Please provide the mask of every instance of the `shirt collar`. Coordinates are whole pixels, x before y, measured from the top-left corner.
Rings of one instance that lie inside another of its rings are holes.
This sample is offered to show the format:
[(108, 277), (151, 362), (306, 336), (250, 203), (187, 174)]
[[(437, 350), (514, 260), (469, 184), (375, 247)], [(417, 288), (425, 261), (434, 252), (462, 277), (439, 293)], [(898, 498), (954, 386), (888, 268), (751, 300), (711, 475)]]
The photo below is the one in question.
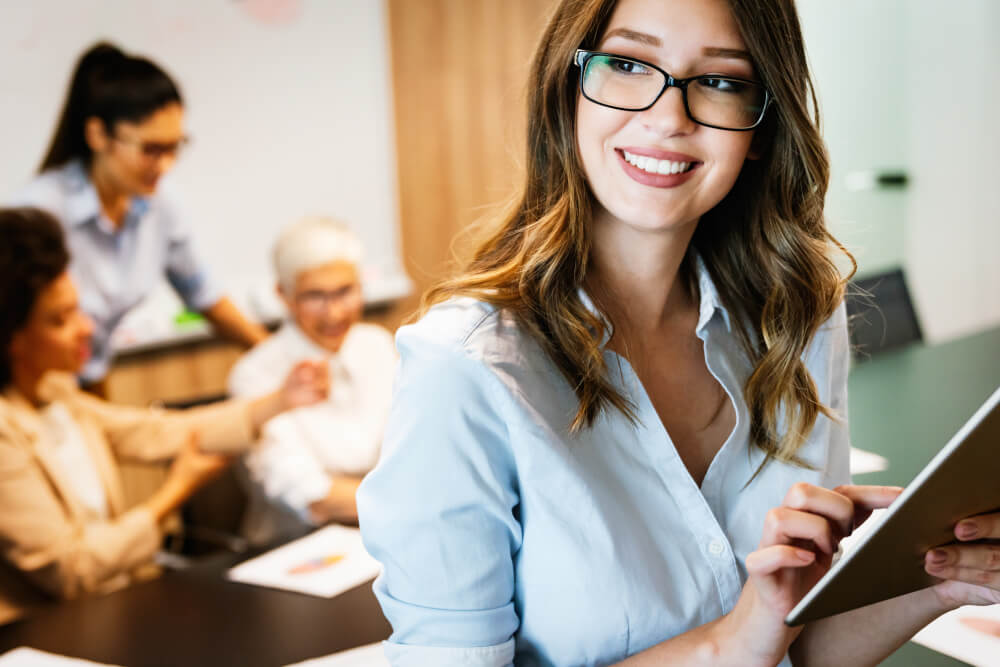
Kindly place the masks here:
[[(83, 164), (80, 160), (72, 160), (65, 168), (65, 176), (69, 187), (70, 193), (67, 198), (67, 225), (75, 227), (100, 219), (101, 213), (100, 201), (96, 189)], [(135, 223), (149, 210), (149, 200), (142, 197), (132, 196), (124, 227)]]
[(696, 331), (700, 333), (708, 324), (716, 312), (720, 312), (728, 331), (732, 332), (730, 316), (727, 309), (722, 304), (719, 293), (703, 260), (700, 255), (695, 253), (694, 257), (700, 297), (699, 318)]
[[(706, 266), (700, 255), (695, 254), (694, 258), (700, 298), (698, 322), (696, 326), (696, 332), (700, 334), (712, 319), (716, 312), (720, 312), (728, 331), (732, 332), (730, 316), (727, 309), (722, 305), (721, 298)], [(606, 322), (606, 317), (596, 306), (584, 287), (580, 286), (577, 290), (578, 297), (589, 312)], [(610, 336), (610, 325), (605, 330), (604, 338), (601, 342), (602, 347), (606, 345)]]
[[(341, 353), (333, 353), (319, 345), (307, 336), (290, 317), (282, 326), (281, 334), (287, 343), (294, 356), (301, 358), (321, 358), (330, 360), (331, 362), (338, 361)], [(350, 337), (350, 330), (346, 336)], [(345, 337), (345, 345), (347, 341)]]

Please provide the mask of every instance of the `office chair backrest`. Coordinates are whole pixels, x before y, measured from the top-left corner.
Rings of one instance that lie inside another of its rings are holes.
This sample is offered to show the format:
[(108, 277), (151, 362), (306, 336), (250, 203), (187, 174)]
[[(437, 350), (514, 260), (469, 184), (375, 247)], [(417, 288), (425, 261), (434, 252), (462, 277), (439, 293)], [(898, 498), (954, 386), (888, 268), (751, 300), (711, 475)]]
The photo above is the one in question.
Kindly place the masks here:
[(853, 280), (849, 286), (846, 301), (853, 355), (860, 362), (879, 353), (923, 340), (921, 329), (906, 284), (903, 270), (898, 268), (887, 272), (867, 276)]

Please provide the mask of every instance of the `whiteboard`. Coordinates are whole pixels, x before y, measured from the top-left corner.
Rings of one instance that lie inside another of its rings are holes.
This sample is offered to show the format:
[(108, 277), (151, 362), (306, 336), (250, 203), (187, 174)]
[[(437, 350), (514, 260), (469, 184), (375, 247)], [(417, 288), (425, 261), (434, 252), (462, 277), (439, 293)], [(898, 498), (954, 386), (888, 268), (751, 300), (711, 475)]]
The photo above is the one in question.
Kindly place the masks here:
[[(353, 226), (365, 244), (366, 301), (377, 302), (404, 296), (411, 287), (400, 261), (391, 79), (384, 3), (376, 0), (129, 0), (0, 0), (0, 147), (0, 201), (8, 201), (33, 175), (50, 139), (74, 64), (81, 53), (98, 39), (108, 39), (126, 51), (149, 57), (170, 73), (180, 87), (185, 101), (187, 130), (193, 140), (166, 179), (189, 214), (199, 248), (209, 260), (213, 273), (236, 303), (263, 320), (276, 315), (270, 248), (280, 229), (303, 214), (331, 215)], [(171, 326), (180, 304), (165, 286), (137, 310), (127, 339), (145, 344), (174, 335)]]

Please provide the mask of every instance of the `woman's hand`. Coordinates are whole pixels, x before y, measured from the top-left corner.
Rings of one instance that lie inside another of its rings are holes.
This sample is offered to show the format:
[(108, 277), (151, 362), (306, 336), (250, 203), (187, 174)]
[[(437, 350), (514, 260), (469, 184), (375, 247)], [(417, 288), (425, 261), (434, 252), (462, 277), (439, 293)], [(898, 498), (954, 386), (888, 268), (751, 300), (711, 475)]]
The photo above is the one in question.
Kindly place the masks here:
[(218, 476), (233, 461), (232, 457), (216, 454), (206, 454), (199, 449), (199, 438), (197, 433), (192, 432), (189, 439), (181, 449), (171, 464), (166, 481), (144, 504), (158, 521), (162, 520), (181, 505), (197, 490), (206, 483)]
[(255, 399), (250, 406), (251, 420), (255, 434), (259, 432), (265, 422), (285, 411), (314, 404), (326, 399), (329, 392), (329, 367), (326, 360), (301, 360), (290, 371), (281, 387), (276, 391)]
[(190, 495), (205, 484), (218, 476), (233, 461), (232, 457), (219, 454), (210, 454), (202, 452), (199, 447), (199, 438), (197, 433), (192, 433), (188, 441), (181, 449), (173, 461), (168, 474), (168, 482), (173, 480)]
[(925, 554), (925, 570), (933, 576), (946, 580), (933, 587), (942, 603), (951, 608), (967, 604), (984, 605), (1000, 603), (1000, 522), (1000, 512), (969, 517), (959, 522), (954, 528), (954, 535), (961, 544), (938, 547)]
[(746, 653), (748, 664), (774, 665), (780, 661), (802, 629), (785, 627), (784, 619), (805, 594), (829, 569), (840, 542), (875, 509), (886, 507), (903, 491), (896, 487), (844, 486), (831, 490), (799, 482), (790, 489), (781, 506), (769, 511), (758, 550), (748, 555), (746, 562), (749, 579), (735, 608), (720, 626), (724, 642), (738, 642)]
[(329, 392), (329, 366), (326, 360), (318, 359), (314, 360), (303, 360), (296, 364), (288, 374), (280, 390), (283, 408), (287, 410), (310, 405), (325, 400)]

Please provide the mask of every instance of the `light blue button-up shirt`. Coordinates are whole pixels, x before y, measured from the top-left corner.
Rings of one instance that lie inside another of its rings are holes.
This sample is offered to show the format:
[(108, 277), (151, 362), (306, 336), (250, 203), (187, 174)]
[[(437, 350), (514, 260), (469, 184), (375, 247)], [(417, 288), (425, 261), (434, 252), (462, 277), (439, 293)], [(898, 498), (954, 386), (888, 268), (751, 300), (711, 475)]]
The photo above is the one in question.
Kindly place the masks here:
[(767, 510), (780, 505), (790, 486), (799, 481), (830, 487), (849, 482), (849, 442), (845, 415), (849, 343), (843, 306), (821, 329), (803, 357), (823, 402), (845, 418), (838, 423), (821, 416), (799, 454), (814, 470), (772, 461), (753, 479), (764, 454), (749, 443), (749, 413), (741, 391), (752, 367), (740, 347), (706, 270), (700, 265), (700, 316), (696, 333), (703, 341), (708, 368), (733, 400), (738, 423), (710, 465), (700, 488), (689, 474), (632, 367), (612, 350), (604, 351), (613, 385), (637, 407), (638, 427), (616, 410), (607, 410), (592, 427), (571, 435), (568, 428), (578, 406), (573, 390), (538, 346), (504, 313), (473, 299), (457, 299), (435, 307), (416, 324), (399, 329), (397, 340), (401, 361), (381, 460), (356, 495), (365, 546), (385, 567), (373, 588), (394, 631), (385, 648), (392, 665), (487, 667), (507, 665), (608, 665), (732, 611), (746, 579), (745, 558), (759, 543)]
[(71, 254), (70, 272), (79, 291), (81, 307), (95, 322), (91, 357), (80, 375), (86, 381), (98, 381), (106, 375), (112, 356), (111, 335), (125, 314), (152, 291), (164, 275), (189, 308), (200, 311), (214, 305), (222, 295), (210, 278), (206, 266), (195, 250), (191, 234), (173, 198), (162, 190), (147, 198), (134, 197), (122, 226), (117, 230), (102, 211), (96, 190), (82, 164), (76, 160), (64, 166), (45, 171), (28, 184), (15, 198), (14, 205), (39, 207), (53, 214), (62, 224)]

